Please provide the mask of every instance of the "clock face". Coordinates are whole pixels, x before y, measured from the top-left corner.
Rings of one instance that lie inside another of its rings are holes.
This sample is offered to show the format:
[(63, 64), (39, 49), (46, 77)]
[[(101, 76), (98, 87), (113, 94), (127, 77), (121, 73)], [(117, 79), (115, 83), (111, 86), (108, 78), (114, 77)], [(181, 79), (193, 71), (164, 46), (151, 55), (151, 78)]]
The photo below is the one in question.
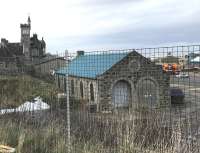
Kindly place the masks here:
[(133, 59), (135, 60), (130, 61), (129, 65), (129, 69), (131, 72), (135, 72), (139, 71), (141, 66), (139, 60)]

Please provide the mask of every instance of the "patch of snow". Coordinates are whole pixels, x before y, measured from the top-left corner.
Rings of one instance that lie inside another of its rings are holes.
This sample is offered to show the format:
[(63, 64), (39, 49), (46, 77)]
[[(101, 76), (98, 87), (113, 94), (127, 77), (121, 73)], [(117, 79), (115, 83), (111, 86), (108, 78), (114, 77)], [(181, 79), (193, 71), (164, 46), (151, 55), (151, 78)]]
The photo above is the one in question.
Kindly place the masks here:
[(26, 101), (25, 103), (14, 109), (4, 109), (0, 110), (0, 115), (3, 114), (17, 112), (30, 112), (40, 110), (45, 110), (50, 108), (50, 107), (47, 103), (43, 102), (42, 98), (40, 97), (36, 97), (35, 99), (34, 97), (34, 102), (32, 102)]

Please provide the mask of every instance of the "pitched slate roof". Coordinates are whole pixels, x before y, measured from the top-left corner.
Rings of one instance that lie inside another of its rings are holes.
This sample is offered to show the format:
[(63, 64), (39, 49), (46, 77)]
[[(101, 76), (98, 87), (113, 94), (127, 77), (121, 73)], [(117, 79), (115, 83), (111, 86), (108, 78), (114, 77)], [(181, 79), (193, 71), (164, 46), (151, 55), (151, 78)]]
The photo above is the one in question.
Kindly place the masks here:
[(0, 45), (0, 57), (3, 58), (8, 58), (16, 56), (22, 56), (23, 54), (23, 49), (21, 45), (19, 44), (21, 43), (8, 43), (5, 47), (1, 47)]
[(63, 75), (67, 74), (67, 73), (72, 76), (83, 77), (87, 78), (91, 78), (95, 79), (98, 76), (102, 74), (108, 70), (114, 65), (128, 55), (129, 52), (122, 52), (120, 53), (111, 53), (95, 54), (81, 55), (72, 60), (67, 67), (62, 68), (56, 72), (56, 74)]

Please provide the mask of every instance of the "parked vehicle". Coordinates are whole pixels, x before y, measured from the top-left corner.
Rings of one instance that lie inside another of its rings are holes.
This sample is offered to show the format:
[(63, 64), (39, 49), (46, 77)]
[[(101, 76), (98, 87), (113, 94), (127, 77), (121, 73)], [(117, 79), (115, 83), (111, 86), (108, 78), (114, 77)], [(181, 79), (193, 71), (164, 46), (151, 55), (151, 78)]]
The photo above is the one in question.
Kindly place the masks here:
[(189, 78), (189, 75), (185, 73), (179, 73), (179, 74), (175, 76), (178, 78)]
[(171, 88), (170, 91), (171, 100), (171, 104), (183, 104), (184, 102), (185, 95), (181, 89), (177, 88)]

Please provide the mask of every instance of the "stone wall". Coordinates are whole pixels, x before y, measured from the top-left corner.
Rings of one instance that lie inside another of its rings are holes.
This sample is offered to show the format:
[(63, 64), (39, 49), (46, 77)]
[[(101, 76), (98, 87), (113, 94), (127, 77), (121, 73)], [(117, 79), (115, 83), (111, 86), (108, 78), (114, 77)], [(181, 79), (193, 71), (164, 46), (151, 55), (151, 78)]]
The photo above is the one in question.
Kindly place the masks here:
[(19, 68), (18, 69), (17, 65), (16, 61), (11, 60), (13, 61), (5, 60), (7, 61), (1, 60), (0, 63), (0, 74), (7, 75), (5, 74), (12, 75), (13, 75), (21, 72)]
[(170, 79), (169, 75), (168, 75), (163, 72), (161, 67), (156, 65), (149, 60), (150, 59), (145, 58), (136, 52), (132, 52), (125, 58), (121, 61), (116, 64), (109, 70), (99, 77), (98, 76), (99, 88), (99, 95), (100, 109), (103, 110), (111, 110), (113, 109), (112, 102), (112, 89), (115, 83), (120, 80), (124, 80), (128, 82), (131, 86), (131, 104), (129, 105), (134, 106), (136, 105), (139, 106), (143, 104), (138, 103), (138, 93), (137, 89), (139, 85), (138, 82), (143, 82), (140, 80), (146, 79), (150, 79), (155, 82), (156, 85), (157, 83), (157, 96), (159, 99), (158, 103), (153, 107), (159, 107), (164, 106), (170, 104), (169, 91), (169, 83)]
[(34, 67), (36, 71), (36, 73), (42, 74), (46, 74), (48, 75), (52, 73), (52, 71), (60, 68), (66, 66), (66, 61), (64, 59), (56, 58), (55, 59), (51, 59), (47, 61), (43, 62), (40, 63), (35, 65)]
[[(69, 84), (69, 92), (70, 98), (80, 101), (83, 101), (88, 103), (89, 104), (97, 104), (98, 102), (98, 81), (94, 79), (83, 78), (70, 76), (69, 77), (68, 84), (67, 81), (65, 86), (66, 77), (63, 75), (56, 75), (56, 83), (59, 88), (65, 92), (66, 92), (66, 85)], [(94, 95), (94, 100), (91, 99), (91, 94), (90, 87), (91, 83), (93, 85)], [(83, 98), (81, 95), (81, 89), (80, 85), (82, 81), (83, 87)], [(73, 82), (74, 85), (72, 85), (72, 80)], [(58, 78), (60, 80), (58, 81)], [(57, 83), (59, 82), (60, 82), (61, 83)], [(73, 92), (71, 91), (74, 90)], [(58, 85), (59, 84), (61, 85)], [(72, 89), (73, 88), (75, 89)]]
[[(71, 97), (76, 99), (77, 100), (83, 101), (88, 103), (89, 104), (97, 104), (98, 102), (98, 84), (97, 80), (93, 79), (82, 78), (78, 77), (71, 77), (73, 76), (69, 77), (69, 89), (70, 93), (69, 91)], [(92, 83), (93, 87), (94, 98), (92, 101), (91, 96), (92, 91), (90, 91), (90, 86)], [(81, 81), (83, 85), (83, 96), (82, 98), (81, 91)], [(73, 88), (72, 90), (72, 80), (74, 83), (74, 95), (72, 92)]]

